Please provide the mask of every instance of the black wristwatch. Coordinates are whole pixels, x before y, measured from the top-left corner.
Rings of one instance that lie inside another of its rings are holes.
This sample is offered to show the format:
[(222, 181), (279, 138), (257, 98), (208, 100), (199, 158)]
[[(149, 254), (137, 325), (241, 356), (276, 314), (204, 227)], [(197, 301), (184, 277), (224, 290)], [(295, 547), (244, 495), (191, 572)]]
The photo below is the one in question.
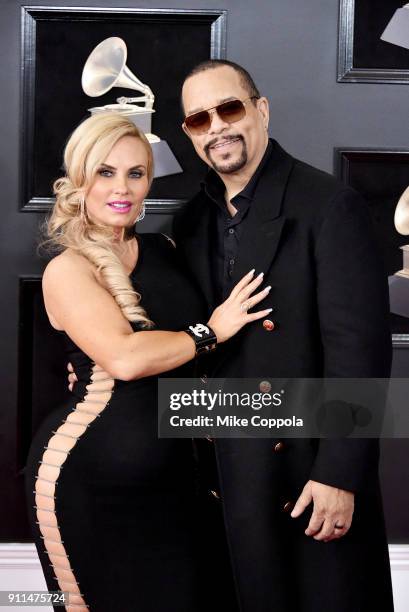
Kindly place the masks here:
[(207, 353), (216, 349), (217, 345), (217, 338), (214, 332), (209, 326), (202, 323), (196, 323), (195, 325), (191, 325), (188, 329), (184, 330), (194, 341), (196, 346), (196, 355)]

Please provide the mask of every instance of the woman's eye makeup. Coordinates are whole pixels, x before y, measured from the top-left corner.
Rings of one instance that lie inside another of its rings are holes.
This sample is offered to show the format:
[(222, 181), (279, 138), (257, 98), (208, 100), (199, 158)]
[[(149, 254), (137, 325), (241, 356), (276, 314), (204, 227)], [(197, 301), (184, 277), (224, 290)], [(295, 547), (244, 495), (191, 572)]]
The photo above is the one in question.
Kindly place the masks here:
[(139, 170), (132, 170), (129, 174), (130, 177), (135, 178), (141, 178), (145, 175), (144, 174), (143, 170), (137, 169)]
[[(134, 178), (141, 178), (145, 175), (145, 171), (142, 169), (133, 169), (129, 171), (129, 177)], [(101, 167), (98, 171), (98, 175), (105, 177), (110, 177), (114, 175), (115, 171), (107, 168)]]

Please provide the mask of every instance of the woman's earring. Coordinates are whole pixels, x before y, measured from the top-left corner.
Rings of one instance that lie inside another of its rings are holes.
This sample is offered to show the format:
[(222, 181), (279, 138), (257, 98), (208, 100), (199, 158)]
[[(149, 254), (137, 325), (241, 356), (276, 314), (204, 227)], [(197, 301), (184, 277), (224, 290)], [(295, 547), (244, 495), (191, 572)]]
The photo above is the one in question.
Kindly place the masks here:
[(136, 222), (142, 221), (144, 218), (146, 213), (145, 202), (144, 203), (143, 201), (142, 206), (137, 218), (136, 217)]

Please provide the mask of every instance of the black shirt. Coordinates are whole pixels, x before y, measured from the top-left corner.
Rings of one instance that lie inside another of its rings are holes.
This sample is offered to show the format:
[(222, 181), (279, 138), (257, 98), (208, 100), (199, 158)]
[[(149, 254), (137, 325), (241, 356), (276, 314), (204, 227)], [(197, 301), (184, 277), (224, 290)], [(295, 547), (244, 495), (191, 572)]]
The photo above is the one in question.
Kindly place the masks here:
[(231, 199), (231, 203), (237, 211), (233, 218), (228, 211), (225, 199), (225, 185), (215, 171), (210, 170), (202, 187), (211, 207), (211, 224), (210, 253), (216, 301), (220, 303), (227, 298), (233, 288), (232, 277), (238, 252), (240, 239), (243, 231), (243, 223), (253, 199), (256, 187), (260, 177), (271, 154), (273, 146), (270, 139), (263, 157), (252, 177), (243, 190)]

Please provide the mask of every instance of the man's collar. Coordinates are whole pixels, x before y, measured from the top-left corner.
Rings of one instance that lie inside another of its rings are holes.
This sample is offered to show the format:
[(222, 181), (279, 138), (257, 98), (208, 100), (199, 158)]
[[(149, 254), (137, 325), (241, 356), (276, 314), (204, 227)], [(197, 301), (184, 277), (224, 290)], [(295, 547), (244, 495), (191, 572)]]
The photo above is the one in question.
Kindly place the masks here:
[(253, 199), (255, 190), (259, 179), (267, 163), (271, 156), (272, 150), (273, 148), (272, 141), (269, 139), (263, 156), (256, 170), (247, 184), (242, 191), (233, 198), (232, 201), (237, 197), (245, 197), (251, 200)]
[[(232, 204), (239, 203), (242, 198), (246, 198), (249, 202), (253, 199), (256, 187), (260, 177), (267, 163), (271, 156), (273, 148), (273, 144), (271, 139), (269, 139), (265, 152), (256, 170), (242, 191), (232, 198)], [(225, 186), (222, 180), (216, 172), (212, 169), (210, 169), (204, 181), (202, 181), (201, 186), (206, 195), (218, 205), (225, 209)]]

